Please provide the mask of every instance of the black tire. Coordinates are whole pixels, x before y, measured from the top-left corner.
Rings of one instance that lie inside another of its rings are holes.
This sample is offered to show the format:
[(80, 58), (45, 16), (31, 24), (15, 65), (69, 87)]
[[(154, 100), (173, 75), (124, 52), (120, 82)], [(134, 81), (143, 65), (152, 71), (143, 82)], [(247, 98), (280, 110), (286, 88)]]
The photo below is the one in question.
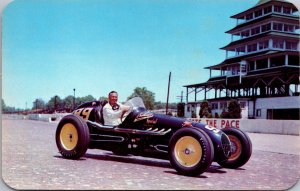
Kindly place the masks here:
[(85, 121), (80, 117), (73, 114), (69, 114), (71, 115), (64, 116), (59, 123), (57, 127), (56, 134), (56, 144), (59, 151), (64, 158), (73, 159), (78, 159), (83, 156), (86, 152), (88, 148), (90, 138), (89, 129)]
[(234, 169), (243, 166), (250, 158), (252, 154), (252, 143), (248, 135), (239, 129), (235, 128), (225, 128), (221, 130), (229, 137), (231, 144), (231, 155), (228, 160), (218, 162), (222, 167)]
[(199, 129), (193, 128), (182, 128), (175, 132), (173, 136), (171, 137), (168, 148), (169, 158), (171, 165), (176, 169), (179, 174), (190, 176), (197, 176), (205, 171), (211, 164), (213, 160), (214, 156), (214, 147), (212, 142), (209, 136), (203, 131)]

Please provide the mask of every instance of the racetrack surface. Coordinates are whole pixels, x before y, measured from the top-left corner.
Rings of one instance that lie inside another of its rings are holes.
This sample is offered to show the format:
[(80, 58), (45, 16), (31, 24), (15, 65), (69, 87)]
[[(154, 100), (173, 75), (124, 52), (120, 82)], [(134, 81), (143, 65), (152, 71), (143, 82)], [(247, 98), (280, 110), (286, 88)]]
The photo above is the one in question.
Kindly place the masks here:
[(234, 189), (261, 190), (281, 190), (291, 188), (298, 180), (300, 175), (299, 154), (299, 136), (248, 133), (252, 141), (253, 147), (253, 153), (248, 163), (239, 169), (227, 169), (220, 167), (217, 163), (213, 163), (209, 169), (198, 177), (188, 177), (179, 175), (170, 165), (169, 161), (156, 159), (132, 156), (123, 157), (115, 155), (108, 151), (93, 149), (89, 149), (84, 157), (79, 160), (68, 160), (61, 157), (57, 150), (55, 142), (55, 132), (57, 123), (52, 123), (28, 120), (10, 119), (6, 118), (2, 120), (2, 178), (7, 185), (15, 189), (48, 189), (74, 189), (79, 190), (83, 189), (92, 190), (135, 189), (140, 190), (147, 189), (164, 190), (162, 189), (209, 190), (230, 190)]

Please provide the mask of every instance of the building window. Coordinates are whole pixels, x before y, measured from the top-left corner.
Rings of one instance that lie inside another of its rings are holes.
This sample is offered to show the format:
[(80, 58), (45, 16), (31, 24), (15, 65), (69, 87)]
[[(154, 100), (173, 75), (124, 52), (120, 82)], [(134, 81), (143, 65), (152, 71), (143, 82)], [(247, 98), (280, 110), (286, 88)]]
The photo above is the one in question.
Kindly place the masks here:
[(254, 27), (256, 28), (252, 28), (251, 31), (251, 35), (259, 34), (260, 32), (260, 27)]
[(259, 50), (266, 49), (268, 48), (268, 41), (262, 41), (264, 42), (259, 42)]
[(251, 13), (246, 15), (246, 20), (250, 20), (253, 19), (253, 14)]
[(248, 52), (252, 52), (257, 50), (257, 44), (252, 44), (247, 46), (248, 50)]
[(297, 56), (289, 55), (288, 58), (288, 65), (292, 65), (299, 66), (299, 56)]
[(290, 14), (291, 13), (291, 9), (288, 7), (283, 7), (283, 13), (286, 14)]
[(297, 50), (297, 42), (292, 42), (286, 41), (286, 49), (289, 50)]
[(190, 112), (190, 106), (187, 106), (187, 111)]
[(272, 7), (270, 6), (266, 7), (264, 9), (264, 14), (268, 14), (268, 13), (272, 12)]
[(292, 25), (285, 24), (284, 27), (284, 31), (287, 32), (294, 32), (294, 26)]
[(249, 37), (250, 33), (249, 30), (245, 30), (247, 31), (243, 31), (242, 30), (241, 35), (242, 38)]
[(273, 30), (282, 31), (283, 29), (283, 24), (281, 23), (273, 23)]
[(249, 64), (249, 69), (250, 71), (254, 70), (254, 63), (255, 65), (254, 61), (250, 61)]
[(284, 45), (284, 40), (280, 39), (274, 39), (273, 42), (273, 48), (283, 49)]
[(213, 110), (216, 109), (218, 109), (218, 103), (211, 103), (211, 106)]
[(241, 109), (245, 109), (246, 105), (246, 102), (245, 101), (241, 101), (240, 104)]
[(281, 12), (281, 6), (274, 6), (274, 12), (282, 13)]
[(238, 47), (236, 50), (237, 55), (241, 55), (245, 53), (245, 47)]
[(271, 24), (269, 23), (261, 26), (263, 27), (261, 28), (262, 32), (270, 31), (271, 29)]
[(255, 11), (255, 17), (258, 17), (262, 15), (262, 10), (257, 10), (259, 11)]
[(256, 61), (257, 67), (256, 69), (263, 69), (268, 68), (268, 59), (261, 59)]
[(227, 109), (227, 102), (220, 102), (220, 109)]
[(273, 57), (270, 59), (270, 63), (271, 67), (276, 67), (285, 65), (285, 56), (276, 56), (278, 57)]
[(261, 109), (257, 109), (256, 111), (256, 115), (257, 117), (261, 117)]

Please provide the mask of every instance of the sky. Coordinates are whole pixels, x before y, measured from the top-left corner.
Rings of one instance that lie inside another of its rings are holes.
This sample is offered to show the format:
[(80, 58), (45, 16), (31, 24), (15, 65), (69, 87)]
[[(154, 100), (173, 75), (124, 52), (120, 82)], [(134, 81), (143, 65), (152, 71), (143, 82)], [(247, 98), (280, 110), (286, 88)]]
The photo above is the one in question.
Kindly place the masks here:
[(123, 102), (131, 95), (135, 87), (144, 87), (155, 93), (155, 101), (166, 102), (168, 87), (169, 74), (171, 71), (170, 93), (169, 102), (179, 102), (182, 90), (186, 96), (186, 85), (206, 82), (209, 78), (209, 70), (203, 68), (222, 62), (225, 58), (225, 51), (219, 49), (231, 42), (231, 35), (224, 32), (236, 26), (236, 20), (229, 17), (256, 5), (257, 0), (114, 0), (16, 0), (9, 4), (2, 13), (2, 96), (6, 105), (21, 108), (31, 108), (34, 100), (40, 98), (47, 102), (55, 95), (64, 98), (69, 95), (73, 95), (75, 87), (75, 97), (91, 95), (97, 98), (105, 96), (113, 89), (119, 92), (119, 101)]

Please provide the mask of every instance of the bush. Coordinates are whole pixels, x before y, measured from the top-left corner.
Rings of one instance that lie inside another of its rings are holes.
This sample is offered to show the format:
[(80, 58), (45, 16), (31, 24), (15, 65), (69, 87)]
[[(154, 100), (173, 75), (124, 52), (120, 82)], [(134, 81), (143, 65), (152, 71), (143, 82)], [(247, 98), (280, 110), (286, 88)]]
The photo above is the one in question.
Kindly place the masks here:
[(228, 111), (223, 110), (221, 116), (221, 118), (230, 118), (234, 119), (241, 118), (241, 110), (240, 105), (237, 100), (231, 100), (229, 103), (228, 107)]
[(209, 105), (208, 101), (203, 101), (201, 104), (199, 114), (200, 118), (204, 118), (204, 117), (208, 118), (212, 118), (211, 109)]

